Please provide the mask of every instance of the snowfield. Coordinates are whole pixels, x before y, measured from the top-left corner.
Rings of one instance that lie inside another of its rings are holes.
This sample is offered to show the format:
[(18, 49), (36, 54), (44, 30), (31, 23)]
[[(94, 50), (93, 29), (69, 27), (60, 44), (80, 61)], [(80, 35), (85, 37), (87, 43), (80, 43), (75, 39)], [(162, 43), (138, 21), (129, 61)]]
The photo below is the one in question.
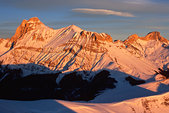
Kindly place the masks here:
[(165, 93), (165, 94), (147, 97), (138, 98), (120, 102), (116, 103), (92, 103), (76, 102), (72, 102), (57, 100), (47, 100), (27, 101), (20, 101), (4, 100), (0, 100), (0, 113), (168, 113), (169, 109), (169, 93)]

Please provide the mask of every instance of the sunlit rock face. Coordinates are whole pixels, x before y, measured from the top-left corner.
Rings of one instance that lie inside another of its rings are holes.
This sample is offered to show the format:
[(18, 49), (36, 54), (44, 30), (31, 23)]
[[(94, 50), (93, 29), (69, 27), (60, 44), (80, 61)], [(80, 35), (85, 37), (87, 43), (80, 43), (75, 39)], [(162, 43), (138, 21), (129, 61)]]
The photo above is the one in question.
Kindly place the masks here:
[(169, 41), (160, 35), (160, 32), (155, 31), (153, 32), (148, 33), (145, 37), (140, 37), (136, 34), (134, 34), (128, 37), (124, 42), (126, 45), (129, 45), (140, 39), (140, 40), (149, 41), (153, 40), (162, 42), (163, 43), (169, 43)]
[(148, 40), (146, 41), (153, 40), (159, 41), (164, 43), (168, 43), (169, 41), (160, 35), (160, 32), (154, 31), (155, 32), (151, 32), (146, 35), (144, 39), (143, 37), (143, 40)]
[(6, 47), (12, 46), (11, 45), (11, 43), (14, 43), (12, 42), (16, 43), (18, 39), (22, 39), (26, 33), (32, 30), (34, 30), (38, 28), (39, 27), (41, 27), (45, 25), (36, 17), (32, 17), (34, 18), (30, 18), (29, 20), (23, 20), (19, 27), (17, 28), (15, 33), (14, 36), (12, 36), (10, 40), (7, 44)]

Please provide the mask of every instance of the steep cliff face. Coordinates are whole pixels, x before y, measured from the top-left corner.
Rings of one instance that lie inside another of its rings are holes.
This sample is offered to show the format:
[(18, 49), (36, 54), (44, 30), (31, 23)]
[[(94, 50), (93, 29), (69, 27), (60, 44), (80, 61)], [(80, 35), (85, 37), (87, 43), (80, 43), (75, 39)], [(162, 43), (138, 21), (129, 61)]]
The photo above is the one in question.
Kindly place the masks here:
[(34, 17), (28, 20), (23, 20), (19, 27), (17, 28), (15, 34), (11, 37), (10, 41), (6, 44), (6, 48), (7, 47), (11, 46), (12, 43), (16, 44), (18, 39), (22, 39), (26, 33), (27, 33), (38, 28), (39, 27), (41, 27), (45, 25), (36, 17)]
[(41, 26), (41, 27), (44, 26), (42, 22), (36, 17), (32, 18), (28, 20), (23, 20), (20, 26), (16, 29), (16, 33), (14, 35), (11, 39), (12, 43), (14, 41), (15, 42), (19, 39), (23, 37), (26, 33), (32, 30), (34, 30)]

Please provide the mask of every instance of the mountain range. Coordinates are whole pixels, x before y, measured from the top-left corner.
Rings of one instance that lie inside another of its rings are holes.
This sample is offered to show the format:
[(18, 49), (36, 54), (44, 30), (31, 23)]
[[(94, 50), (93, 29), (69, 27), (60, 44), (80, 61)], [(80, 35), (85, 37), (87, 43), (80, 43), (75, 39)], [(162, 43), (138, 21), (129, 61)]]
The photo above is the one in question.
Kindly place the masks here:
[(140, 78), (145, 79), (151, 78), (151, 74), (152, 76), (155, 69), (156, 71), (158, 68), (167, 67), (169, 58), (168, 55), (168, 47), (169, 41), (161, 36), (159, 32), (151, 32), (144, 37), (140, 37), (135, 34), (130, 36), (124, 41), (116, 40), (114, 42), (111, 36), (105, 33), (99, 33), (83, 30), (75, 25), (71, 25), (67, 27), (55, 30), (46, 26), (36, 17), (27, 20), (23, 20), (21, 24), (17, 29), (15, 35), (10, 39), (1, 39), (0, 45), (2, 49), (0, 51), (1, 55), (0, 60), (4, 60), (3, 64), (20, 64), (33, 63), (45, 66), (52, 70), (71, 71), (75, 70), (78, 71), (86, 70), (89, 71), (95, 71), (101, 69), (115, 69), (130, 74), (134, 76), (140, 76)]
[[(109, 35), (105, 33), (98, 33), (84, 30), (74, 25), (72, 25), (56, 30), (48, 27), (40, 21), (36, 16), (27, 20), (23, 20), (19, 27), (16, 30), (15, 34), (9, 39), (0, 39), (0, 49), (1, 73), (0, 84), (4, 85), (5, 87), (2, 91), (7, 91), (0, 97), (2, 98), (18, 99), (16, 94), (14, 98), (9, 95), (5, 98), (6, 93), (12, 92), (4, 90), (5, 89), (9, 89), (15, 84), (19, 84), (15, 88), (19, 86), (20, 89), (27, 88), (33, 88), (37, 85), (36, 83), (40, 84), (39, 89), (44, 83), (46, 79), (48, 83), (53, 83), (52, 87), (58, 85), (54, 88), (58, 90), (55, 96), (45, 96), (45, 98), (54, 98), (68, 100), (85, 100), (96, 103), (106, 103), (126, 101), (126, 100), (136, 98), (150, 96), (164, 93), (169, 91), (169, 86), (168, 74), (163, 74), (168, 72), (169, 64), (169, 40), (160, 35), (160, 32), (156, 31), (148, 33), (145, 37), (141, 37), (136, 34), (131, 35), (125, 41), (115, 40)], [(16, 69), (15, 72), (20, 73), (20, 77), (18, 78), (11, 73), (3, 70), (7, 69), (12, 70)], [(10, 79), (11, 84), (7, 87), (5, 86)], [(152, 109), (146, 109), (146, 106), (143, 106), (148, 113)], [(48, 84), (43, 86), (43, 91), (45, 86), (50, 87), (50, 85)], [(16, 70), (21, 68), (22, 73)], [(87, 94), (83, 92), (92, 92)], [(54, 78), (50, 79), (49, 80), (49, 76)], [(21, 100), (26, 97), (24, 93), (24, 96)], [(90, 99), (85, 97), (90, 96)], [(25, 81), (28, 81), (27, 85)], [(65, 89), (62, 91), (59, 89)], [(71, 97), (67, 96), (71, 94)], [(39, 98), (35, 96), (35, 99)], [(30, 82), (33, 80), (32, 84)]]

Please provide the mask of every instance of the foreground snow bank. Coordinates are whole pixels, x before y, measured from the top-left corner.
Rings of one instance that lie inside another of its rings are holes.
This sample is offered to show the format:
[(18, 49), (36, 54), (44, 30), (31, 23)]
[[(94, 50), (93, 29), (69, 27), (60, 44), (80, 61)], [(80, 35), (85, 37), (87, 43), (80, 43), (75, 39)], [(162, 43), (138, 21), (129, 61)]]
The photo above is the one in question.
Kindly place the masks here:
[(0, 100), (0, 113), (64, 113), (76, 113), (74, 112), (83, 113), (128, 113), (144, 113), (142, 112), (151, 113), (167, 113), (169, 110), (169, 92), (161, 95), (160, 95), (134, 99), (117, 103), (110, 103), (102, 104), (94, 103), (96, 104), (90, 103), (70, 102), (66, 101), (56, 100), (47, 100), (29, 101), (18, 101), (4, 100)]
[(20, 101), (4, 100), (0, 100), (0, 113), (75, 113), (74, 111), (70, 110), (71, 109), (65, 107), (54, 100), (46, 100), (30, 101)]
[(58, 102), (72, 110), (79, 113), (168, 113), (169, 109), (169, 92), (162, 95), (152, 96), (148, 97), (138, 98), (130, 100), (117, 103), (112, 103), (100, 104), (82, 103), (74, 103), (70, 102), (58, 101)]

